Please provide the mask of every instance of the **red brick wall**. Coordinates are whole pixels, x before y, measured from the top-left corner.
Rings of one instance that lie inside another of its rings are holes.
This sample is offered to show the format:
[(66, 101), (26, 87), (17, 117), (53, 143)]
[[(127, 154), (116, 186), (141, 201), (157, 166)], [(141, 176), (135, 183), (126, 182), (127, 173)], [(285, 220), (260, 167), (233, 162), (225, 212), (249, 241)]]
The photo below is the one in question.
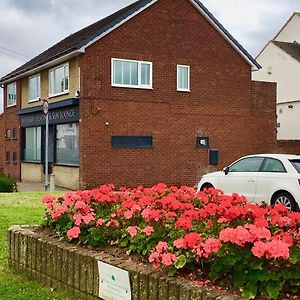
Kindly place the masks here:
[(277, 149), (278, 153), (280, 153), (295, 154), (300, 155), (300, 141), (298, 140), (278, 140), (277, 143)]
[[(1, 138), (4, 142), (4, 154), (3, 165), (4, 173), (20, 181), (21, 174), (20, 176), (20, 137), (19, 118), (15, 113), (20, 109), (21, 101), (21, 92), (20, 81), (17, 81), (17, 105), (13, 107), (6, 108), (7, 104), (7, 99), (6, 87), (4, 90), (4, 110), (5, 112), (3, 116), (4, 120), (4, 136), (7, 129), (10, 129), (10, 139)], [(17, 128), (17, 139), (13, 139), (13, 128)], [(6, 152), (10, 152), (10, 161), (6, 163)], [(17, 162), (13, 162), (13, 152), (17, 152)]]
[(252, 92), (253, 96), (252, 101), (252, 107), (251, 111), (252, 117), (252, 125), (253, 129), (252, 133), (253, 145), (253, 153), (264, 153), (268, 152), (277, 153), (276, 134), (276, 93), (277, 87), (276, 83), (252, 81)]
[[(271, 85), (267, 86), (251, 82), (251, 68), (245, 61), (187, 0), (161, 0), (96, 43), (89, 47), (80, 59), (81, 81), (80, 116), (81, 120), (80, 133), (80, 183), (85, 186), (96, 186), (102, 183), (113, 182), (119, 185), (133, 186), (139, 184), (149, 185), (162, 181), (171, 184), (185, 184), (194, 185), (203, 173), (213, 169), (208, 164), (208, 149), (197, 149), (195, 145), (196, 135), (210, 136), (210, 148), (219, 149), (219, 165), (215, 168), (220, 168), (242, 155), (267, 150), (275, 145), (275, 87)], [(153, 61), (153, 90), (147, 90), (111, 87), (111, 57), (118, 58)], [(111, 149), (111, 135), (153, 135), (153, 149)], [(191, 65), (191, 93), (176, 92), (176, 64)], [(264, 93), (259, 92), (263, 88)]]
[(0, 171), (3, 171), (4, 159), (4, 139), (5, 134), (4, 125), (4, 116), (2, 113), (0, 116), (0, 148)]

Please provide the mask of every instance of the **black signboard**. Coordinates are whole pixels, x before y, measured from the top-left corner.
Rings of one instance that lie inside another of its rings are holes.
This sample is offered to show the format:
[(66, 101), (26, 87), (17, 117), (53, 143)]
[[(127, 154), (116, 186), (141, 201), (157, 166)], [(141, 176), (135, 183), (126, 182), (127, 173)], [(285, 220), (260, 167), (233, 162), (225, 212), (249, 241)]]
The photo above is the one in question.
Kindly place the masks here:
[[(49, 109), (49, 124), (54, 124), (71, 123), (78, 122), (79, 120), (79, 107), (77, 106), (69, 106), (67, 107), (63, 107), (51, 109)], [(25, 114), (20, 114), (20, 126), (23, 127), (27, 127), (40, 126), (45, 125), (45, 116), (42, 110), (38, 112), (36, 112)]]

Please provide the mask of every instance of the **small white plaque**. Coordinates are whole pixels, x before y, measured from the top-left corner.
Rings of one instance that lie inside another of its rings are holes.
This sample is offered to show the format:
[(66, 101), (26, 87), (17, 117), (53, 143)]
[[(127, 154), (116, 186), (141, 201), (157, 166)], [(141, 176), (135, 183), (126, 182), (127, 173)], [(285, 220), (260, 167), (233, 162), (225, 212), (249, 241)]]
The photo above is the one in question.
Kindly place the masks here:
[(98, 261), (99, 281), (99, 297), (105, 300), (131, 300), (131, 296), (130, 279), (128, 271), (124, 270), (108, 264)]

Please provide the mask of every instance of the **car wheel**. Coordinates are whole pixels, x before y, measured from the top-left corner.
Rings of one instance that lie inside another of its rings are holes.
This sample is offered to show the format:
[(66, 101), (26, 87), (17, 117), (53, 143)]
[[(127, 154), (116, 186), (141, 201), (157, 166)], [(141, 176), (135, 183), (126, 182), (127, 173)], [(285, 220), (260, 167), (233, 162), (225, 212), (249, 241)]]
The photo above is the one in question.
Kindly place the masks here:
[(272, 202), (273, 205), (279, 204), (283, 204), (285, 206), (290, 210), (293, 211), (297, 211), (298, 209), (297, 205), (292, 195), (286, 192), (280, 192), (273, 197)]
[(203, 184), (200, 190), (201, 191), (203, 191), (205, 189), (213, 188), (213, 185), (209, 183), (204, 183), (206, 184)]

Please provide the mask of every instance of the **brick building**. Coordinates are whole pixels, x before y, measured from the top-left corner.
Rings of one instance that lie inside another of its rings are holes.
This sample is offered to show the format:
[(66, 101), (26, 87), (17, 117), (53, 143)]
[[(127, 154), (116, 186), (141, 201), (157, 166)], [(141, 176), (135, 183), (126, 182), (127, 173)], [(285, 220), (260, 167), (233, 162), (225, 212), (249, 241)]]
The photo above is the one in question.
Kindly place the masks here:
[(5, 102), (5, 129), (19, 128), (16, 139), (4, 140), (5, 152), (16, 153), (15, 161), (11, 158), (3, 163), (5, 172), (23, 180), (43, 181), (45, 120), (40, 99), (48, 99), (50, 122), (49, 157), (58, 185), (74, 188), (79, 186), (90, 187), (109, 182), (130, 186), (139, 184), (150, 185), (161, 181), (171, 184), (185, 184), (194, 185), (203, 173), (223, 166), (242, 155), (258, 152), (274, 151), (276, 144), (276, 85), (269, 83), (259, 83), (251, 81), (251, 70), (260, 68), (256, 62), (198, 0), (143, 0), (134, 3), (110, 16), (91, 25), (68, 37), (0, 80), (4, 86)]

